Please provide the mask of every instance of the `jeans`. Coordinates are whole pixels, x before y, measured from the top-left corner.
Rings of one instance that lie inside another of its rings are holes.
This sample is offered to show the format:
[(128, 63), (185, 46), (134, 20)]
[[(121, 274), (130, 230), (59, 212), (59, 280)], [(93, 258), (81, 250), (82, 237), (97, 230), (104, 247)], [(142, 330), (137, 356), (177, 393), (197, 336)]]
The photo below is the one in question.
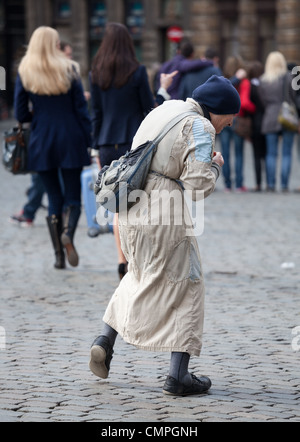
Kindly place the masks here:
[(81, 207), (81, 176), (82, 168), (78, 168), (76, 169), (51, 169), (53, 170), (38, 172), (41, 178), (47, 192), (49, 201), (49, 205), (48, 210), (49, 216), (56, 215), (57, 217), (61, 215), (66, 208), (72, 206), (77, 206)]
[(42, 181), (40, 177), (37, 173), (31, 174), (31, 186), (28, 192), (28, 200), (23, 209), (23, 214), (26, 219), (34, 220), (37, 210), (40, 208), (45, 191), (45, 188)]
[(264, 169), (265, 170), (266, 147), (266, 140), (265, 136), (260, 133), (255, 133), (253, 136), (252, 141), (254, 157), (255, 172), (256, 182), (257, 189), (261, 189), (263, 170)]
[[(267, 181), (267, 185), (270, 190), (275, 190), (276, 184), (277, 160), (278, 155), (279, 133), (266, 133), (267, 152), (266, 159)], [(291, 170), (292, 158), (292, 152), (294, 137), (294, 132), (283, 130), (282, 135), (282, 149), (281, 172), (281, 185), (283, 190), (288, 189), (289, 179)]]
[(225, 127), (221, 133), (220, 137), (222, 149), (222, 153), (224, 160), (223, 172), (225, 183), (226, 188), (231, 189), (231, 176), (230, 155), (231, 141), (234, 140), (235, 156), (235, 174), (236, 188), (240, 188), (243, 187), (243, 173), (244, 151), (244, 139), (235, 133), (231, 127)]

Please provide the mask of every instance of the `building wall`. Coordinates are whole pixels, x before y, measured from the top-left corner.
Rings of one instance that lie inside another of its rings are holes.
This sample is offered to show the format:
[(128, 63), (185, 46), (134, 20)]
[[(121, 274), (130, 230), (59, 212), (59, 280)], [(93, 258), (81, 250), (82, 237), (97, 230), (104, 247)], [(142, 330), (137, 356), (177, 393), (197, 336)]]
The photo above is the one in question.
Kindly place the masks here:
[[(169, 26), (176, 25), (182, 28), (185, 36), (190, 38), (194, 44), (196, 56), (203, 56), (206, 48), (212, 46), (219, 50), (222, 65), (228, 55), (239, 54), (247, 61), (257, 59), (264, 62), (268, 53), (272, 50), (281, 50), (289, 62), (300, 64), (299, 44), (300, 38), (300, 0), (140, 0), (140, 2), (130, 2), (135, 4), (142, 3), (144, 20), (142, 31), (135, 36), (137, 54), (141, 62), (147, 66), (149, 71), (160, 63), (174, 55), (177, 46), (168, 40), (166, 34)], [(25, 11), (24, 26), (26, 37), (23, 44), (26, 44), (35, 28), (42, 25), (57, 27), (62, 40), (67, 40), (72, 44), (74, 57), (80, 64), (85, 86), (87, 86), (87, 80), (92, 58), (100, 43), (101, 37), (92, 37), (91, 22), (91, 0), (69, 0), (71, 14), (59, 15), (57, 6), (62, 3), (57, 0), (13, 0), (18, 3), (23, 3)], [(128, 24), (128, 3), (124, 0), (107, 0), (104, 21), (116, 21)], [(14, 38), (12, 32), (3, 35), (9, 48), (9, 41)], [(3, 4), (12, 4), (11, 0), (3, 0)]]
[(277, 0), (276, 5), (277, 10), (276, 31), (276, 38), (278, 50), (284, 53), (285, 57), (290, 61), (300, 65), (300, 52), (299, 48), (300, 36), (300, 4), (299, 0)]
[[(209, 45), (219, 49), (223, 58), (231, 52), (239, 53), (246, 60), (259, 59), (263, 62), (266, 54), (262, 52), (261, 45), (267, 39), (266, 47), (281, 50), (287, 58), (295, 60), (299, 57), (298, 45), (300, 34), (300, 0), (171, 0), (167, 1), (159, 0), (143, 0), (145, 21), (141, 42), (141, 61), (149, 66), (156, 62), (161, 62), (171, 54), (172, 48), (168, 50), (168, 42), (166, 36), (166, 29), (171, 25), (175, 24), (182, 27), (185, 35), (191, 38), (195, 46), (197, 55), (202, 56)], [(89, 9), (87, 0), (70, 0), (72, 11), (72, 16), (69, 21), (60, 22), (55, 19), (52, 0), (26, 0), (26, 12), (27, 35), (29, 36), (36, 27), (42, 24), (55, 25), (64, 38), (68, 39), (73, 44), (75, 56), (81, 64), (84, 76), (88, 72), (90, 61), (89, 28)], [(123, 0), (108, 0), (106, 20), (125, 22), (125, 8)]]

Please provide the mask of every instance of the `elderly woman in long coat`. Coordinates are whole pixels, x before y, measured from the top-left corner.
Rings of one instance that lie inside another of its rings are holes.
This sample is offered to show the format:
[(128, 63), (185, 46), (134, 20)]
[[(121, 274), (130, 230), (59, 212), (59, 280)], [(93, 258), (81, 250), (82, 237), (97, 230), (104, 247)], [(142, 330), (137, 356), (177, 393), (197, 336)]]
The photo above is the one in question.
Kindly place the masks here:
[[(135, 218), (128, 213), (119, 217), (119, 224), (122, 247), (129, 264), (129, 270), (112, 297), (104, 315), (104, 328), (102, 333), (94, 342), (91, 349), (90, 368), (94, 374), (104, 379), (108, 377), (115, 339), (119, 333), (126, 342), (146, 351), (165, 351), (171, 353), (170, 371), (163, 389), (164, 394), (179, 395), (200, 394), (209, 391), (211, 380), (205, 376), (197, 377), (188, 371), (190, 356), (199, 356), (201, 351), (204, 310), (204, 283), (200, 256), (196, 239), (191, 232), (190, 219), (185, 216), (184, 190), (190, 190), (194, 199), (206, 197), (213, 192), (223, 163), (221, 154), (215, 152), (215, 135), (228, 125), (232, 125), (234, 115), (240, 111), (240, 101), (238, 93), (228, 80), (223, 77), (213, 76), (203, 85), (194, 90), (193, 97), (184, 101), (172, 100), (155, 109), (144, 119), (133, 141), (132, 149), (156, 137), (171, 120), (181, 114), (190, 113), (171, 129), (158, 145), (147, 179), (143, 201), (139, 203)], [(177, 196), (173, 211), (163, 203), (160, 211), (156, 200), (167, 194)], [(183, 215), (178, 214), (183, 203)], [(167, 209), (168, 217), (163, 217)]]

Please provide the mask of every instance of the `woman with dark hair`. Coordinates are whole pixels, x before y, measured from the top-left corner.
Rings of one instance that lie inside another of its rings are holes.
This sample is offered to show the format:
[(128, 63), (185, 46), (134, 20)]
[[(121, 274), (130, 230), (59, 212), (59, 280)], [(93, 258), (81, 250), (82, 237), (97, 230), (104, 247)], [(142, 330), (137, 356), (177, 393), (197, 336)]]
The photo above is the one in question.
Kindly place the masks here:
[[(102, 43), (93, 61), (90, 77), (93, 132), (93, 148), (99, 151), (100, 167), (104, 167), (122, 156), (130, 149), (133, 138), (143, 119), (156, 105), (153, 95), (151, 91), (145, 66), (139, 64), (135, 54), (133, 41), (126, 27), (119, 23), (108, 23)], [(119, 271), (120, 279), (126, 272), (127, 263), (122, 251), (119, 242), (118, 228), (116, 224), (114, 229), (119, 257)], [(161, 85), (166, 87), (160, 89), (158, 93), (162, 102), (165, 98), (169, 98), (165, 90), (170, 84), (175, 73), (162, 76)]]

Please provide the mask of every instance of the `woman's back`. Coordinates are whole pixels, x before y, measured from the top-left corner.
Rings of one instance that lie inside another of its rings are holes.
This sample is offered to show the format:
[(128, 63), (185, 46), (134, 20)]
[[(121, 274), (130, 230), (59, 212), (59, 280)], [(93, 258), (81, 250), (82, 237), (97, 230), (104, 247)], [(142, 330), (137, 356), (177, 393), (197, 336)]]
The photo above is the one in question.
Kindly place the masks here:
[(262, 133), (266, 134), (267, 133), (277, 132), (281, 130), (281, 126), (278, 120), (278, 116), (280, 111), (281, 105), (284, 99), (284, 81), (288, 82), (285, 74), (277, 79), (271, 82), (269, 82), (262, 80), (259, 86), (259, 92), (262, 102), (264, 106), (264, 114), (262, 124)]
[(56, 30), (51, 28), (42, 26), (36, 29), (30, 40), (27, 51), (19, 66), (15, 89), (15, 116), (20, 123), (31, 121), (31, 132), (28, 156), (28, 167), (34, 171), (43, 171), (55, 168), (75, 168), (90, 164), (87, 148), (91, 145), (91, 124), (80, 78), (78, 72), (77, 64), (68, 59), (59, 49), (59, 36)]
[(133, 137), (146, 114), (152, 110), (154, 106), (153, 96), (149, 87), (147, 73), (144, 66), (139, 66), (126, 84), (119, 88), (112, 86), (106, 90), (103, 90), (96, 84), (91, 83), (91, 90), (93, 114), (94, 126), (94, 145), (120, 144), (131, 143)]

